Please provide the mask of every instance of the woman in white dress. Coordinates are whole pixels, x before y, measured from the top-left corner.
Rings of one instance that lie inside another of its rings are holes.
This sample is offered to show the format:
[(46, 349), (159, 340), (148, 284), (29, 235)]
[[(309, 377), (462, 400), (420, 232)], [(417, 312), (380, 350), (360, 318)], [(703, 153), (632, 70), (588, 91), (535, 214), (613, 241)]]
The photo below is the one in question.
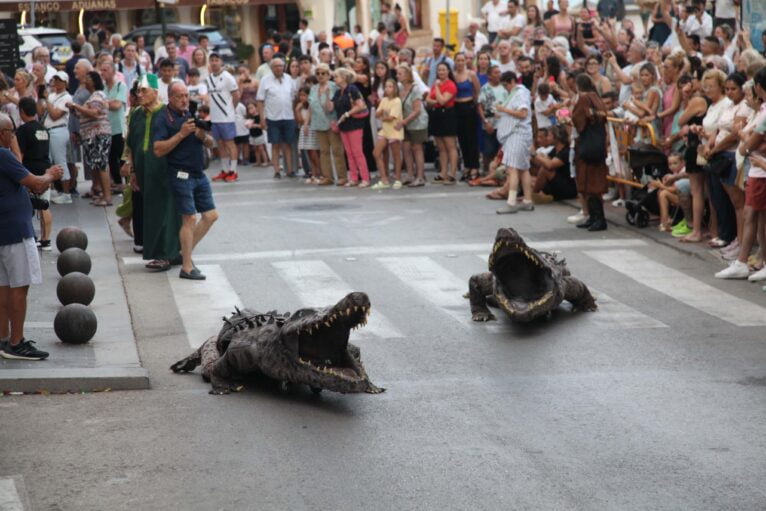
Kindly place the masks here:
[[(520, 211), (534, 211), (534, 205), (532, 199), (532, 185), (530, 171), (530, 149), (533, 144), (531, 94), (525, 86), (517, 82), (517, 75), (511, 71), (507, 71), (501, 77), (501, 82), (508, 91), (508, 96), (505, 102), (501, 105), (496, 106), (496, 113), (499, 117), (497, 129), (497, 137), (502, 147), (503, 155), (502, 162), (507, 168), (509, 193), (506, 206), (497, 210), (497, 214), (511, 214)], [(521, 182), (524, 198), (522, 204), (517, 204), (517, 193), (519, 182)]]

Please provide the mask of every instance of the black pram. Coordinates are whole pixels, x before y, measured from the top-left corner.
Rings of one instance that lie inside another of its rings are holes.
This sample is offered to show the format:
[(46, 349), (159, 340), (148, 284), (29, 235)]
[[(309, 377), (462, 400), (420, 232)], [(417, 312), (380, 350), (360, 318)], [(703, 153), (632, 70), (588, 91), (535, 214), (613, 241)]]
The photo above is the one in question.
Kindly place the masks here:
[(626, 201), (626, 221), (631, 225), (635, 225), (642, 228), (647, 226), (651, 215), (659, 215), (659, 204), (656, 189), (650, 191), (647, 186), (650, 181), (659, 180), (668, 173), (668, 166), (667, 157), (661, 149), (653, 145), (645, 143), (639, 143), (629, 147), (629, 165), (632, 171), (634, 180), (644, 186), (639, 189), (632, 189), (631, 199)]

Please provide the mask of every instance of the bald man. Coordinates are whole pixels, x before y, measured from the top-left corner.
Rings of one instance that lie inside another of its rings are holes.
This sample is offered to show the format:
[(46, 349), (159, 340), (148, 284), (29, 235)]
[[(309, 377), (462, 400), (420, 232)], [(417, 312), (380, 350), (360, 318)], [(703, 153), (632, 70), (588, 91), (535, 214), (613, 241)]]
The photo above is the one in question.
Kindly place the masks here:
[(39, 256), (35, 245), (32, 210), (28, 190), (41, 194), (48, 190), (52, 182), (62, 177), (64, 171), (58, 166), (49, 167), (42, 176), (35, 176), (22, 166), (16, 155), (8, 149), (16, 145), (13, 123), (7, 115), (0, 113), (0, 357), (15, 360), (44, 360), (49, 354), (34, 347), (34, 341), (26, 340), (24, 336), (28, 289), (31, 284), (40, 284), (42, 280)]

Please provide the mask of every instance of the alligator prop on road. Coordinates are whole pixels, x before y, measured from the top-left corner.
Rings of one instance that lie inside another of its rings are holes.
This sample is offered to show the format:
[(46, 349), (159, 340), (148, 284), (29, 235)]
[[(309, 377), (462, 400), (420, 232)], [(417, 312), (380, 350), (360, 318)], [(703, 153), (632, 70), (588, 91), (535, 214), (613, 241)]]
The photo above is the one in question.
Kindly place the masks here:
[(564, 299), (571, 302), (575, 310), (595, 311), (597, 307), (593, 297), (584, 283), (570, 275), (564, 260), (558, 260), (554, 255), (544, 252), (540, 252), (529, 247), (513, 228), (502, 228), (498, 230), (489, 261), (489, 272), (473, 275), (469, 281), (469, 294), (472, 317), (473, 321), (488, 321), (496, 319), (487, 306), (500, 307), (512, 321), (527, 322), (542, 317), (548, 317)]
[(365, 325), (371, 308), (369, 299), (365, 293), (352, 292), (335, 305), (319, 309), (311, 308), (301, 309), (292, 314), (260, 313), (248, 309), (238, 310), (230, 318), (224, 318), (224, 325), (217, 337), (211, 337), (196, 352), (170, 366), (173, 372), (189, 372), (202, 365), (203, 378), (212, 384), (211, 394), (225, 394), (242, 388), (236, 381), (252, 375), (262, 375), (282, 383), (306, 384), (316, 393), (323, 389), (343, 393), (380, 393), (385, 390), (370, 382), (360, 358), (360, 349), (348, 342), (351, 330)]

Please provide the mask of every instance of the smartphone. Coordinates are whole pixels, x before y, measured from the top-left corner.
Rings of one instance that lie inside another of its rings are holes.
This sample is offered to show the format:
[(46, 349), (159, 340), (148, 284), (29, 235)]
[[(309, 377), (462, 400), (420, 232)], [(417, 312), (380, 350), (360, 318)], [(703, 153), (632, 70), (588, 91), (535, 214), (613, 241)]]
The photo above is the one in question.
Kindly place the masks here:
[(548, 81), (551, 83), (555, 83), (556, 80), (555, 77), (551, 76), (548, 79)]
[(533, 45), (538, 47), (543, 45), (544, 44), (544, 40), (539, 40), (537, 39), (533, 41)]

